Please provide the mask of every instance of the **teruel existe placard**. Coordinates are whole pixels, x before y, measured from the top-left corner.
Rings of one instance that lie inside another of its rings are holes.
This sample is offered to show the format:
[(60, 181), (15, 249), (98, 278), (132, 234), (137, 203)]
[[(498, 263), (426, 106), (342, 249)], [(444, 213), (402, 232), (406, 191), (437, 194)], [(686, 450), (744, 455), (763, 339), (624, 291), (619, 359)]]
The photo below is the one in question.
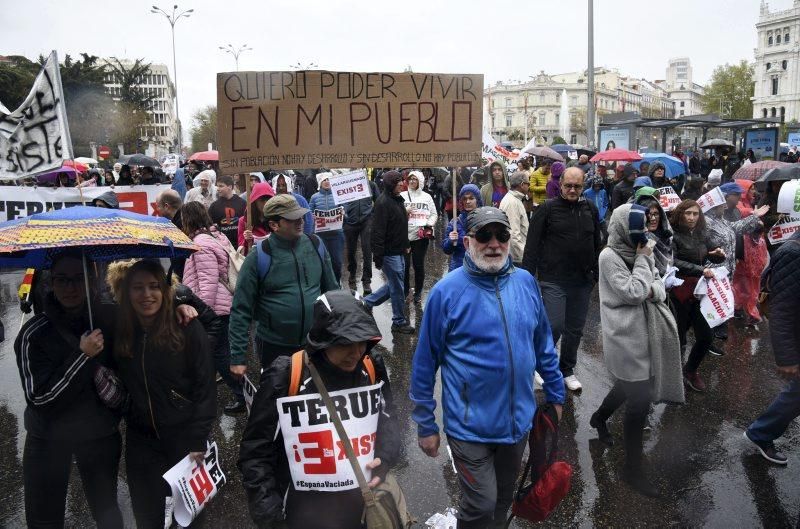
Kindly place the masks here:
[(218, 138), (221, 172), (229, 174), (269, 169), (363, 167), (422, 167), (480, 165), (483, 76), (466, 74), (370, 73), (316, 71), (288, 72), (234, 72), (217, 74), (218, 104)]

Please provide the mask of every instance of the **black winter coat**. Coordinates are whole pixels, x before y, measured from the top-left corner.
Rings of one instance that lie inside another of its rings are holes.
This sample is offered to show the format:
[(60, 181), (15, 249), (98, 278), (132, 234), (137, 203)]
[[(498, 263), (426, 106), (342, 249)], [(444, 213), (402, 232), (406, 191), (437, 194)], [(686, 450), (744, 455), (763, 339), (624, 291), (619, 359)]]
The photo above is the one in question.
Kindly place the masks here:
[(23, 326), (15, 341), (14, 348), (21, 381), (27, 405), (24, 415), (25, 429), (29, 435), (44, 439), (63, 440), (70, 442), (97, 439), (111, 435), (117, 431), (119, 419), (98, 397), (93, 380), (94, 369), (98, 364), (109, 365), (111, 349), (110, 332), (113, 327), (113, 307), (95, 305), (94, 326), (104, 332), (105, 350), (97, 357), (90, 359), (79, 349), (80, 336), (90, 329), (88, 316), (70, 321), (49, 293), (43, 312), (36, 315)]
[[(267, 369), (260, 388), (256, 395), (241, 443), (238, 466), (242, 474), (243, 485), (247, 493), (251, 516), (258, 525), (282, 519), (283, 500), (288, 488), (287, 511), (290, 520), (306, 512), (316, 520), (314, 526), (318, 529), (361, 526), (353, 521), (361, 516), (363, 502), (359, 488), (340, 492), (296, 491), (292, 485), (282, 434), (275, 436), (278, 425), (277, 400), (288, 395), (291, 367), (291, 357), (281, 356)], [(385, 407), (379, 419), (375, 447), (375, 456), (383, 462), (374, 472), (384, 475), (400, 458), (402, 437), (385, 365), (380, 355), (374, 351), (369, 354), (373, 359), (377, 381), (384, 381), (383, 392)], [(329, 392), (372, 385), (363, 365), (352, 372), (346, 372), (329, 363), (323, 353), (309, 353)], [(301, 386), (299, 394), (313, 394), (318, 392), (312, 380), (308, 380), (306, 386)], [(305, 367), (300, 380), (305, 381), (311, 376)]]
[(193, 320), (184, 329), (185, 344), (183, 351), (160, 350), (147, 340), (146, 334), (139, 328), (134, 338), (133, 358), (117, 358), (119, 374), (129, 392), (131, 403), (126, 419), (129, 427), (149, 436), (154, 435), (164, 442), (183, 447), (183, 451), (205, 451), (207, 441), (216, 413), (216, 386), (211, 354), (205, 332), (199, 321)]
[(791, 366), (800, 364), (800, 297), (798, 293), (800, 289), (800, 234), (795, 234), (792, 238), (776, 250), (772, 256), (770, 282), (770, 295), (769, 299), (770, 309), (769, 328), (775, 360), (778, 366)]
[(612, 192), (611, 206), (612, 210), (622, 205), (627, 203), (634, 193), (633, 187), (633, 183), (626, 180), (624, 180), (615, 184)]
[[(717, 248), (711, 242), (704, 231), (696, 230), (693, 232), (679, 231), (675, 230), (672, 243), (674, 265), (678, 270), (676, 276), (681, 277), (699, 277), (703, 275), (706, 261), (710, 259), (707, 254), (711, 250)], [(724, 258), (715, 258), (711, 261), (718, 263), (724, 261)]]
[(560, 196), (549, 200), (535, 210), (528, 231), (522, 266), (533, 275), (538, 274), (539, 282), (578, 283), (596, 281), (598, 272), (598, 257), (601, 249), (602, 237), (597, 210), (593, 203), (582, 198), (575, 202), (569, 202)]
[(408, 219), (402, 196), (394, 196), (393, 190), (385, 190), (376, 200), (372, 216), (372, 223), (371, 244), (374, 261), (379, 270), (382, 266), (384, 256), (404, 255), (410, 245), (408, 237)]

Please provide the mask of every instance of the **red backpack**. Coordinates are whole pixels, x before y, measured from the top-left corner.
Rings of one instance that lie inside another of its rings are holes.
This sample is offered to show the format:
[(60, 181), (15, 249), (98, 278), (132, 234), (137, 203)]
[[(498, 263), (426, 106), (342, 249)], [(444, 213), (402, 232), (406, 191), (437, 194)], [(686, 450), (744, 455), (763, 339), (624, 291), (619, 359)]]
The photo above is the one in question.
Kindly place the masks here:
[[(558, 427), (554, 419), (547, 414), (548, 406), (538, 408), (534, 417), (533, 428), (529, 436), (529, 457), (518, 489), (512, 505), (512, 513), (506, 525), (507, 528), (515, 516), (534, 522), (544, 522), (570, 490), (573, 469), (569, 463), (558, 460)], [(525, 483), (530, 473), (530, 483)]]

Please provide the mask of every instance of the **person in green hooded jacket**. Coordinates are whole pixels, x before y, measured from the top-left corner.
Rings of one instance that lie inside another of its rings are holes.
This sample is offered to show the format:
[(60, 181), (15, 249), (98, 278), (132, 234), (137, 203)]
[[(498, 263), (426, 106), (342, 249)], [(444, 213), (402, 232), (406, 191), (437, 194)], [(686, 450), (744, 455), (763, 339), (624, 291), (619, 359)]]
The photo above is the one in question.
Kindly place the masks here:
[(254, 321), (258, 324), (255, 339), (255, 348), (264, 369), (280, 356), (289, 355), (303, 348), (313, 317), (313, 303), (323, 293), (340, 287), (334, 275), (330, 257), (320, 239), (316, 235), (303, 233), (304, 216), (309, 210), (300, 206), (292, 195), (285, 194), (273, 197), (264, 205), (263, 216), (268, 225), (270, 234), (256, 250), (249, 253), (239, 272), (230, 314), (229, 335), (231, 352), (230, 371), (237, 376), (243, 376), (247, 370), (245, 354), (247, 350), (250, 324)]

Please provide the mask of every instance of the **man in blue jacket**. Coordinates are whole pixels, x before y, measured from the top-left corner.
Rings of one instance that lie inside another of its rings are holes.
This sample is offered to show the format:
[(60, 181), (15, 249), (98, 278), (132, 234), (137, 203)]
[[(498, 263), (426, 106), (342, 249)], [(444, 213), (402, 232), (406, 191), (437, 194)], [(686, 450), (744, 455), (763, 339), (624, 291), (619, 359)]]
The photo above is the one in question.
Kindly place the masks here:
[(551, 332), (536, 280), (527, 271), (514, 267), (509, 257), (510, 224), (505, 213), (494, 207), (481, 207), (468, 215), (464, 265), (448, 274), (432, 288), (423, 317), (413, 364), (410, 396), (415, 405), (412, 417), (418, 425), (419, 446), (430, 458), (438, 455), (440, 437), (434, 414), (435, 407), (434, 390), (436, 371), (440, 369), (444, 428), (452, 451), (462, 493), (458, 516), (458, 528), (504, 527), (506, 513), (513, 499), (513, 492), (528, 434), (536, 408), (534, 393), (534, 370), (542, 374), (547, 402), (553, 404), (560, 419), (565, 391)]

